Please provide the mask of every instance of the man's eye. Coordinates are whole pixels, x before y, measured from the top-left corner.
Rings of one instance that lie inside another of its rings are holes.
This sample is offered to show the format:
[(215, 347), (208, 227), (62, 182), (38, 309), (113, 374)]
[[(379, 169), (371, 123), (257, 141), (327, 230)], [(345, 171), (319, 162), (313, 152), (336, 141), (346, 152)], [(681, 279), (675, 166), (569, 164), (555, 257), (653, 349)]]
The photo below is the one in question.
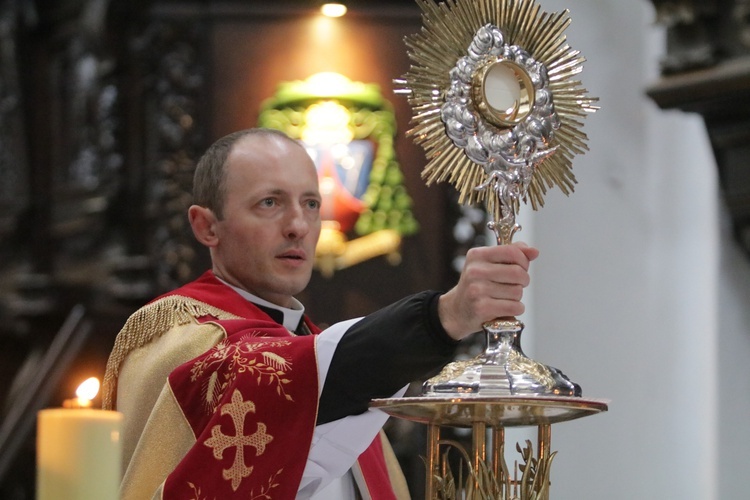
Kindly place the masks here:
[(261, 206), (268, 207), (273, 207), (276, 203), (276, 201), (272, 198), (269, 198), (262, 200), (260, 203)]
[(308, 203), (308, 207), (312, 209), (319, 209), (321, 204), (320, 201), (316, 200), (310, 200), (306, 203)]

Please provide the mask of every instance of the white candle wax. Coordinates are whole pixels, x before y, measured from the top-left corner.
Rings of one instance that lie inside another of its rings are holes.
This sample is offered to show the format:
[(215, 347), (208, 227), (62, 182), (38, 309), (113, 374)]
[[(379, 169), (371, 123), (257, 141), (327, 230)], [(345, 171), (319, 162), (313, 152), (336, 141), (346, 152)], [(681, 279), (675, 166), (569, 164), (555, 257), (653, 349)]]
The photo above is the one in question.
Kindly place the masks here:
[(93, 409), (49, 409), (38, 412), (37, 445), (37, 500), (114, 500), (118, 498), (121, 475), (122, 449), (120, 439), (122, 420), (122, 414), (118, 412)]

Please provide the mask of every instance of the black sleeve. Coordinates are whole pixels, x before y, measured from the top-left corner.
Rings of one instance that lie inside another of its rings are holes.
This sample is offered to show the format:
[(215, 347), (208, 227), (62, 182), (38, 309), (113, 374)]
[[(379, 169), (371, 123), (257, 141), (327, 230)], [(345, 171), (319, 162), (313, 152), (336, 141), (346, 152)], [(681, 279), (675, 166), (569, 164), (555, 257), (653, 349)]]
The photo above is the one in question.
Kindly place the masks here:
[(427, 291), (406, 298), (365, 317), (350, 328), (343, 336), (334, 353), (320, 399), (317, 423), (321, 424), (366, 411), (371, 399), (389, 397), (411, 381), (430, 377), (435, 374), (454, 357), (459, 342), (449, 337), (440, 323), (437, 310), (439, 292)]

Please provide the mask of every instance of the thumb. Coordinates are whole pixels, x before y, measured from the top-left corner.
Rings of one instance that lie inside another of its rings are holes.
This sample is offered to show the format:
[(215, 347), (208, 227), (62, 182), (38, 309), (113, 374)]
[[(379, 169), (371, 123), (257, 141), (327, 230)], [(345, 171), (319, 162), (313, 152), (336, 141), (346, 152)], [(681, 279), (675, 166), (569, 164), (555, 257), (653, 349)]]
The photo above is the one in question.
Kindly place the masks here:
[(535, 260), (539, 255), (539, 251), (537, 248), (530, 246), (524, 242), (518, 242), (514, 243), (524, 254), (529, 261)]

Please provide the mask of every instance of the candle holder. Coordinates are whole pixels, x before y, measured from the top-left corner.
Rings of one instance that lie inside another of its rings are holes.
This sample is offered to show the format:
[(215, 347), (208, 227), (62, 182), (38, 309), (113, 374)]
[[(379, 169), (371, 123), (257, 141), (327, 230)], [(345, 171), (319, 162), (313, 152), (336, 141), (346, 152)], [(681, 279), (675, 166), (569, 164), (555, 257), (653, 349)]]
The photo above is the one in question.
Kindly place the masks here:
[[(566, 195), (573, 191), (572, 157), (587, 150), (587, 137), (581, 130), (583, 118), (598, 109), (578, 80), (585, 58), (568, 46), (563, 33), (570, 22), (568, 11), (552, 14), (542, 12), (535, 0), (416, 0), (423, 12), (422, 31), (406, 39), (413, 67), (396, 84), (398, 93), (407, 95), (415, 125), (407, 134), (424, 148), (428, 162), (421, 174), (428, 184), (448, 181), (459, 191), (459, 203), (485, 205), (498, 244), (509, 244), (520, 227), (515, 218), (522, 202), (530, 202), (534, 210), (542, 206), (547, 189), (557, 185)], [(485, 351), (474, 359), (450, 363), (440, 374), (424, 383), (422, 397), (373, 401), (372, 405), (398, 417), (426, 423), (428, 427), (427, 499), (446, 498), (545, 499), (549, 494), (551, 424), (608, 410), (602, 400), (583, 400), (581, 388), (559, 370), (526, 357), (521, 348), (521, 336), (524, 326), (516, 317), (498, 318), (482, 325), (486, 340)], [(503, 458), (505, 427), (538, 425), (537, 457), (533, 458), (530, 444), (522, 450), (522, 478), (512, 479)], [(455, 480), (438, 452), (447, 445), (456, 449), (470, 462), (470, 479), (458, 497)], [(457, 444), (440, 439), (440, 425), (472, 428), (473, 455)], [(491, 430), (491, 452), (487, 454), (487, 430)]]

